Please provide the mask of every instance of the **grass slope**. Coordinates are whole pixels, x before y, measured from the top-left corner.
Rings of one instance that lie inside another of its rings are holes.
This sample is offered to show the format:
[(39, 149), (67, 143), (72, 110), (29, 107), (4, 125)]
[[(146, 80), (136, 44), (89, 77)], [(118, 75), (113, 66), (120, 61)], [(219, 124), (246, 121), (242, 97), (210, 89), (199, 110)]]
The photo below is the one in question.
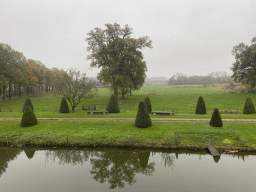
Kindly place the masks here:
[(90, 122), (80, 121), (52, 121), (54, 122), (46, 121), (39, 122), (39, 124), (31, 127), (25, 128), (20, 128), (20, 122), (16, 121), (8, 121), (4, 122), (1, 122), (0, 142), (12, 142), (25, 144), (31, 141), (35, 144), (40, 144), (44, 145), (50, 142), (66, 143), (68, 138), (69, 143), (80, 143), (86, 146), (88, 143), (97, 145), (102, 144), (108, 144), (112, 141), (119, 144), (141, 144), (151, 145), (153, 140), (154, 145), (158, 145), (186, 146), (188, 145), (205, 147), (207, 141), (210, 141), (217, 146), (228, 147), (245, 147), (256, 148), (256, 133), (255, 124), (251, 123), (225, 123), (224, 128), (213, 128), (209, 126), (209, 123), (187, 122), (173, 122), (169, 123), (165, 122), (160, 122), (154, 123), (150, 128), (144, 129), (139, 129), (134, 126), (134, 122), (124, 121), (111, 121), (107, 122), (94, 121)]

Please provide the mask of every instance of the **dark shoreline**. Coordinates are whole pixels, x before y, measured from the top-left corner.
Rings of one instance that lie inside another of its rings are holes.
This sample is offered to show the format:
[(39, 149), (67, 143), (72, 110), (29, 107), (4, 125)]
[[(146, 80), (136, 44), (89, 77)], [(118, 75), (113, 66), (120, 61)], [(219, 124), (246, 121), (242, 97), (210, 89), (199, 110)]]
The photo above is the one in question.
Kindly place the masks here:
[[(27, 147), (36, 147), (57, 148), (78, 148), (76, 149), (83, 148), (117, 148), (138, 149), (151, 149), (172, 150), (182, 150), (201, 151), (208, 150), (206, 146), (198, 147), (200, 146), (180, 146), (172, 145), (164, 144), (166, 145), (157, 144), (153, 145), (139, 144), (119, 144), (115, 143), (111, 144), (107, 143), (107, 144), (103, 143), (99, 144), (77, 143), (65, 143), (61, 142), (59, 143), (55, 141), (51, 142), (38, 143), (32, 142), (28, 143), (20, 142), (20, 143), (9, 141), (1, 141), (0, 140), (1, 146), (16, 147), (20, 148)], [(251, 147), (233, 147), (227, 146), (223, 147), (215, 146), (218, 151), (221, 152), (228, 152), (232, 153), (239, 152), (256, 152), (256, 149)]]

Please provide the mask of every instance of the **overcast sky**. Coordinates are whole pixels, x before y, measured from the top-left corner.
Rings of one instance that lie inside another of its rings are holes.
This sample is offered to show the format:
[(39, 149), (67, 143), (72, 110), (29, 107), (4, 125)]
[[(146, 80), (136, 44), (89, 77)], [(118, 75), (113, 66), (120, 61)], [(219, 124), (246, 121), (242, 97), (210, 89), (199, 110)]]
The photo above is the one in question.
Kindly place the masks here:
[(14, 49), (23, 53), (27, 59), (39, 60), (48, 68), (62, 68), (66, 70), (75, 67), (79, 70), (86, 73), (90, 77), (96, 76), (99, 71), (97, 68), (90, 69), (90, 61), (86, 59), (88, 52), (86, 51), (87, 43), (85, 40), (89, 31), (97, 27), (105, 29), (105, 23), (117, 23), (123, 27), (126, 24), (133, 28), (133, 32), (132, 37), (136, 38), (148, 35), (153, 42), (153, 49), (146, 49), (142, 50), (148, 68), (147, 77), (164, 77), (169, 78), (177, 73), (192, 75), (206, 75), (211, 72), (220, 71), (226, 71), (231, 74), (230, 68), (235, 60), (231, 52), (234, 46), (242, 42), (249, 45), (251, 44), (251, 40), (256, 34), (256, 0), (221, 0), (217, 1), (201, 0), (177, 0), (173, 1), (169, 0), (165, 1), (161, 0), (156, 1), (146, 0), (127, 1), (115, 0), (92, 1), (82, 0), (0, 0), (0, 42), (9, 44)]

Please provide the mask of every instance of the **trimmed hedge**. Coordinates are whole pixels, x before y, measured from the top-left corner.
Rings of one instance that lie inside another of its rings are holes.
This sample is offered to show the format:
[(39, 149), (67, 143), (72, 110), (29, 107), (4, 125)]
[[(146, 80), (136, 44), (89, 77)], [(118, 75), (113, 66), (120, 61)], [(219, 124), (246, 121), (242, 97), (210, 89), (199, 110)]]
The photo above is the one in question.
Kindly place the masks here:
[(198, 114), (206, 114), (207, 113), (204, 100), (202, 96), (201, 95), (198, 99), (197, 105), (195, 113)]
[(147, 128), (151, 126), (152, 126), (152, 122), (147, 109), (146, 105), (144, 101), (140, 101), (138, 110), (135, 122), (135, 126), (141, 128)]
[(112, 95), (111, 96), (108, 103), (106, 110), (107, 111), (110, 113), (120, 113), (120, 112), (118, 104), (117, 98), (114, 94)]
[(218, 109), (216, 108), (215, 108), (212, 115), (210, 123), (210, 126), (217, 127), (223, 127), (223, 125), (221, 117)]
[(149, 97), (146, 97), (144, 100), (145, 103), (147, 107), (149, 113), (151, 113), (152, 109), (151, 104)]
[(69, 109), (66, 99), (63, 97), (61, 103), (59, 111), (61, 113), (69, 113), (70, 112)]
[(21, 127), (27, 127), (32, 126), (38, 124), (37, 118), (36, 117), (33, 111), (30, 106), (27, 106), (23, 114), (21, 121)]
[(32, 110), (33, 111), (34, 111), (32, 102), (31, 102), (30, 98), (27, 98), (25, 101), (23, 108), (22, 112), (23, 111), (24, 112), (27, 106), (30, 106)]
[(255, 108), (253, 102), (251, 98), (247, 98), (243, 109), (243, 114), (254, 114), (255, 112)]

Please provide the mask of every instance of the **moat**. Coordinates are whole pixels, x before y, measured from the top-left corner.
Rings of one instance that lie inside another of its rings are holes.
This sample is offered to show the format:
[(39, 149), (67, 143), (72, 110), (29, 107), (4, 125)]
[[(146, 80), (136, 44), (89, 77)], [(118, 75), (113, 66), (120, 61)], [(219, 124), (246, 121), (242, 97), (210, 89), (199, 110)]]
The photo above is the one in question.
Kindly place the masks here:
[(19, 191), (19, 192), (46, 191), (111, 191), (115, 190), (128, 191), (223, 191), (254, 191), (255, 185), (256, 159), (256, 153), (234, 153), (228, 154), (222, 153), (220, 157), (212, 157), (208, 151), (185, 151), (153, 150), (106, 148), (77, 149), (55, 148), (22, 148), (0, 147), (0, 192)]

